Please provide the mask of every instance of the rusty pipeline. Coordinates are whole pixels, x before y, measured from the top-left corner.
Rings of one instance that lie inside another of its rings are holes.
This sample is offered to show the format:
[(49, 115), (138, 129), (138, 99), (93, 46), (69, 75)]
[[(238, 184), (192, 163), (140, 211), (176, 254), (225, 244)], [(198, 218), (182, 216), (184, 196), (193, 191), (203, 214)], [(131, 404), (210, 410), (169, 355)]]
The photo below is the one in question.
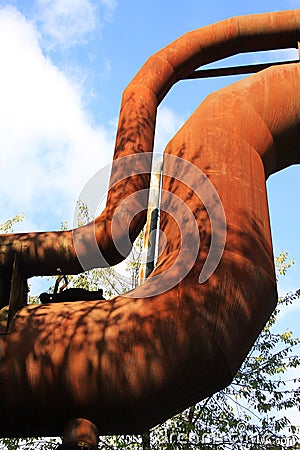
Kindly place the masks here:
[[(158, 264), (145, 283), (131, 292), (106, 302), (95, 301), (29, 306), (20, 309), (11, 322), (10, 335), (0, 335), (0, 436), (61, 435), (66, 423), (79, 417), (92, 422), (101, 434), (140, 433), (229, 384), (276, 305), (277, 293), (265, 182), (269, 175), (290, 165), (300, 163), (300, 64), (290, 64), (270, 68), (209, 95), (168, 144), (164, 157), (160, 222), (161, 236)], [(130, 239), (134, 239), (144, 223), (147, 195), (133, 196), (138, 189), (147, 194), (157, 104), (175, 82), (202, 64), (239, 52), (290, 47), (295, 47), (300, 37), (300, 10), (230, 19), (186, 34), (150, 58), (124, 92), (115, 152), (115, 161), (142, 152), (147, 158), (136, 159), (130, 174), (123, 178), (113, 168), (111, 187), (105, 212), (95, 220), (97, 241), (106, 260), (112, 264), (121, 257), (110, 229), (113, 221), (121, 225), (128, 218)], [(22, 253), (24, 269), (29, 275), (53, 272), (56, 267), (63, 267), (66, 274), (81, 270), (71, 232), (10, 235), (1, 241)], [(80, 229), (82, 255), (89, 250), (90, 225)], [(116, 165), (119, 171), (129, 174), (125, 165)]]
[[(41, 275), (56, 275), (58, 267), (66, 274), (73, 274), (82, 272), (81, 258), (92, 260), (91, 266), (106, 266), (118, 263), (130, 252), (131, 244), (139, 233), (145, 223), (148, 197), (147, 192), (149, 186), (156, 115), (157, 106), (176, 82), (192, 73), (200, 66), (238, 53), (296, 47), (300, 38), (299, 9), (274, 13), (235, 17), (187, 33), (150, 57), (124, 91), (121, 106), (114, 155), (114, 163), (106, 207), (102, 214), (96, 218), (94, 222), (74, 230), (67, 231), (22, 233), (1, 236), (0, 245), (0, 266), (5, 272), (11, 268), (14, 253), (21, 255), (19, 261), (27, 277)], [(131, 171), (127, 163), (122, 167), (121, 158), (142, 153), (144, 158), (137, 158)], [(92, 249), (90, 244), (91, 236), (95, 237), (101, 253), (101, 257), (91, 258)], [(123, 221), (129, 222), (129, 240), (127, 237), (128, 229), (122, 230)], [(120, 225), (112, 237), (112, 222)], [(142, 195), (131, 197), (136, 191), (140, 191)], [(74, 246), (74, 234), (78, 246)]]

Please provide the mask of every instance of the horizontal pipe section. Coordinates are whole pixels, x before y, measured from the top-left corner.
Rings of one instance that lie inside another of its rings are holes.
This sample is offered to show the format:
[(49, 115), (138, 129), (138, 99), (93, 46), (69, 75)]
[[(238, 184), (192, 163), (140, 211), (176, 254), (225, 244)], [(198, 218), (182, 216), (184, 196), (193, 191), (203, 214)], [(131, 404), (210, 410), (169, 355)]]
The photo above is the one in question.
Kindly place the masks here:
[[(146, 281), (132, 292), (106, 302), (95, 301), (29, 306), (20, 310), (12, 321), (11, 334), (0, 337), (0, 436), (60, 435), (67, 421), (80, 416), (96, 425), (100, 433), (140, 433), (229, 384), (276, 305), (277, 294), (265, 183), (266, 177), (283, 168), (300, 162), (300, 90), (300, 64), (293, 64), (269, 69), (225, 88), (207, 97), (167, 146), (164, 157), (160, 228), (165, 240), (161, 247), (157, 266)], [(212, 247), (214, 255), (222, 254), (220, 262), (211, 257), (212, 273), (204, 282), (199, 282)], [(226, 234), (221, 223), (226, 218)]]
[(25, 276), (56, 274), (58, 267), (64, 274), (74, 274), (83, 271), (81, 262), (91, 250), (87, 236), (94, 235), (103, 258), (94, 258), (90, 264), (94, 266), (114, 265), (123, 259), (130, 250), (130, 242), (123, 254), (119, 250), (117, 243), (127, 239), (126, 231), (113, 240), (112, 231), (113, 222), (122, 224), (122, 213), (132, 218), (128, 232), (130, 241), (134, 240), (145, 223), (147, 203), (147, 191), (144, 196), (131, 196), (138, 190), (148, 189), (151, 169), (151, 159), (157, 106), (169, 90), (177, 81), (190, 74), (200, 66), (242, 52), (296, 47), (300, 37), (300, 9), (273, 13), (236, 17), (187, 33), (149, 58), (124, 91), (121, 107), (114, 156), (114, 162), (124, 156), (139, 154), (148, 155), (140, 161), (135, 173), (128, 174), (126, 169), (122, 173), (121, 165), (117, 166), (120, 181), (110, 188), (106, 207), (102, 214), (96, 218), (95, 222), (75, 230), (75, 234), (78, 245), (73, 242), (74, 231), (39, 232), (2, 235), (0, 241), (0, 265), (4, 277), (9, 276), (15, 252), (20, 255), (19, 261)]

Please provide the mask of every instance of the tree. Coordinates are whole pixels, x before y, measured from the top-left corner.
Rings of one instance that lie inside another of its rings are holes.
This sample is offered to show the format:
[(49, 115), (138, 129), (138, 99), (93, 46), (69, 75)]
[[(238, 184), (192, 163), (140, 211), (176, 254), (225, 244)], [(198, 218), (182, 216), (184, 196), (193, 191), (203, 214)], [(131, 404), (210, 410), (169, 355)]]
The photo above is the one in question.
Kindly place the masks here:
[[(278, 305), (237, 374), (231, 385), (222, 391), (190, 408), (152, 431), (154, 441), (167, 442), (159, 448), (169, 449), (174, 448), (179, 449), (204, 448), (208, 450), (217, 448), (226, 449), (240, 448), (253, 450), (293, 448), (300, 442), (299, 427), (288, 419), (285, 414), (288, 409), (295, 408), (299, 409), (300, 401), (299, 376), (291, 374), (291, 378), (286, 378), (287, 373), (295, 371), (300, 364), (300, 358), (295, 351), (299, 348), (300, 340), (289, 330), (277, 331), (278, 318), (283, 308), (289, 307), (300, 299), (300, 289), (279, 299)], [(282, 276), (294, 261), (287, 261), (287, 254), (283, 253), (276, 259), (277, 273)]]
[[(57, 439), (39, 439), (31, 438), (23, 439), (15, 438), (9, 439), (9, 438), (0, 439), (0, 450), (16, 450), (21, 449), (25, 450), (29, 449), (42, 450), (46, 449), (49, 450), (55, 450), (57, 447)], [(15, 230), (13, 228), (15, 224), (23, 220), (25, 216), (23, 213), (13, 217), (0, 225), (0, 230), (4, 233), (11, 233)], [(29, 296), (29, 302), (34, 302), (38, 301), (36, 297)]]
[[(100, 449), (163, 449), (170, 450), (197, 449), (201, 448), (207, 450), (224, 449), (279, 450), (297, 448), (300, 439), (299, 425), (288, 419), (286, 411), (300, 407), (300, 398), (299, 377), (296, 372), (300, 364), (300, 357), (296, 354), (299, 347), (300, 339), (294, 336), (291, 330), (280, 330), (279, 317), (282, 310), (291, 307), (300, 300), (300, 289), (281, 298), (276, 309), (254, 345), (230, 386), (179, 414), (142, 436), (101, 436), (99, 444)], [(140, 236), (127, 263), (127, 275), (120, 273), (114, 268), (93, 270), (70, 278), (70, 286), (94, 289), (100, 286), (104, 287), (107, 298), (117, 295), (136, 285), (142, 251), (142, 236)], [(55, 449), (61, 440), (36, 439), (1, 439), (0, 449)], [(284, 276), (289, 267), (294, 263), (286, 253), (282, 253), (275, 259), (278, 277)], [(80, 225), (89, 220), (87, 207), (82, 205), (78, 219)], [(4, 224), (8, 232), (17, 219), (14, 218)], [(64, 223), (64, 228), (68, 225)]]

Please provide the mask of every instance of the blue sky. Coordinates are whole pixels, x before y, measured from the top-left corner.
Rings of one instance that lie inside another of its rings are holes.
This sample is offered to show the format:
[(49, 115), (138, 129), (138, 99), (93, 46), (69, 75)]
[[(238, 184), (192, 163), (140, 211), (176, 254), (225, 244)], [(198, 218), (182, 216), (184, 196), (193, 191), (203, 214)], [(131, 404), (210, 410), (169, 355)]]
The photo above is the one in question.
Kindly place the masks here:
[[(180, 1), (168, 0), (0, 0), (0, 190), (0, 223), (23, 211), (26, 215), (24, 221), (15, 227), (15, 231), (25, 231), (58, 229), (64, 220), (72, 221), (76, 201), (83, 187), (96, 171), (110, 162), (113, 154), (115, 134), (122, 92), (131, 79), (150, 55), (186, 32), (232, 16), (299, 8), (299, 0), (230, 0), (212, 0), (208, 2), (197, 0)], [(300, 177), (299, 165), (271, 177), (268, 184), (271, 219), (275, 255), (285, 249), (297, 263), (281, 281), (279, 288), (281, 293), (300, 287), (300, 250), (298, 235), (300, 214), (299, 203)], [(159, 109), (156, 134), (156, 148), (160, 151), (207, 94), (235, 81), (238, 77), (221, 78), (180, 82), (170, 92)], [(221, 64), (243, 64), (276, 60), (294, 59), (299, 56), (296, 50), (238, 56)], [(281, 326), (298, 330), (300, 306), (294, 306), (282, 317)]]
[[(1, 60), (0, 83), (0, 143), (1, 147), (0, 184), (2, 194), (0, 200), (0, 222), (22, 212), (26, 213), (25, 220), (15, 227), (15, 231), (58, 229), (65, 219), (71, 224), (76, 201), (82, 188), (95, 172), (111, 160), (121, 97), (123, 90), (148, 57), (159, 49), (186, 32), (232, 16), (297, 8), (297, 0), (227, 1), (213, 0), (209, 2), (162, 0), (141, 1), (135, 0), (16, 0), (0, 1), (0, 56)], [(298, 205), (300, 171), (298, 166), (271, 177), (268, 186), (275, 255), (284, 249), (296, 260), (296, 264), (281, 283), (280, 292), (299, 288), (300, 250), (297, 239), (300, 212)], [(221, 78), (181, 82), (173, 88), (160, 107), (156, 135), (156, 147), (160, 151), (207, 94), (238, 79), (238, 77)], [(225, 65), (297, 58), (297, 50), (286, 51), (243, 55), (221, 63)]]

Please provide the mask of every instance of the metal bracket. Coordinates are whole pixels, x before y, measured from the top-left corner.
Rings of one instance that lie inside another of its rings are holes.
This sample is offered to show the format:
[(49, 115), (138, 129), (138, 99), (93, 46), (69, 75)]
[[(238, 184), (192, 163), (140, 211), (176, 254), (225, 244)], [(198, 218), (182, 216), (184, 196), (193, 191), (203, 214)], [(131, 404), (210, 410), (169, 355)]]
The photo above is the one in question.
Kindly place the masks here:
[(68, 422), (67, 423), (64, 429), (63, 442), (62, 444), (58, 446), (57, 450), (98, 450), (98, 445), (99, 433), (97, 427), (93, 423), (85, 419), (79, 418), (77, 419), (73, 419)]
[[(274, 66), (297, 63), (300, 61), (298, 60), (291, 60), (287, 61), (276, 62), (256, 64), (230, 67), (224, 67), (212, 69), (203, 69), (197, 70), (185, 77), (181, 78), (182, 80), (203, 78), (224, 76), (239, 75), (256, 73), (269, 67)], [(298, 50), (299, 48), (299, 42), (298, 44)]]

